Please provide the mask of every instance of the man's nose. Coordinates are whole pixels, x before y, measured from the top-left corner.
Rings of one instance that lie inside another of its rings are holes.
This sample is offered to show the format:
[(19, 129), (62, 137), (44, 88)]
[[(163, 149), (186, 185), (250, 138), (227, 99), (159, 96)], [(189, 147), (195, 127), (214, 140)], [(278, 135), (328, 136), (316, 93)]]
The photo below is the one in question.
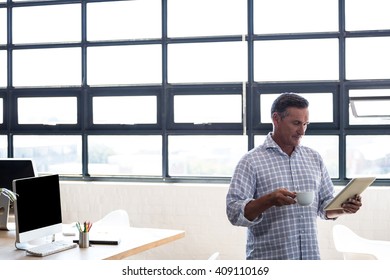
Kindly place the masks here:
[(299, 126), (298, 131), (298, 132), (300, 135), (304, 135), (307, 127), (305, 124), (303, 124)]

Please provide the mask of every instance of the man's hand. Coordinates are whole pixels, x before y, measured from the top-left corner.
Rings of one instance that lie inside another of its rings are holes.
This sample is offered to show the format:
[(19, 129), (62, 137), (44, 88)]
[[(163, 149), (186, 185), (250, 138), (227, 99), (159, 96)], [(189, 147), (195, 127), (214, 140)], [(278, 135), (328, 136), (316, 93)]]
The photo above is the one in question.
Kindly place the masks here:
[(350, 198), (345, 202), (342, 205), (344, 213), (347, 213), (351, 214), (355, 213), (359, 210), (362, 205), (361, 200), (361, 196), (357, 195), (354, 197)]
[(330, 210), (329, 209), (326, 213), (326, 216), (331, 219), (336, 218), (344, 214), (353, 214), (357, 212), (361, 207), (362, 206), (361, 197), (360, 195), (356, 195), (356, 196), (350, 198), (342, 204), (342, 209)]
[(296, 194), (293, 192), (291, 192), (284, 188), (282, 188), (274, 191), (261, 197), (251, 201), (245, 206), (244, 214), (247, 219), (251, 221), (258, 217), (265, 211), (273, 206), (277, 206), (278, 207), (297, 203), (295, 200)]
[(271, 193), (270, 194), (270, 198), (272, 202), (273, 205), (278, 207), (288, 205), (294, 204), (296, 203), (295, 196), (296, 198), (296, 194), (295, 192), (291, 192), (284, 188), (280, 189), (278, 189)]

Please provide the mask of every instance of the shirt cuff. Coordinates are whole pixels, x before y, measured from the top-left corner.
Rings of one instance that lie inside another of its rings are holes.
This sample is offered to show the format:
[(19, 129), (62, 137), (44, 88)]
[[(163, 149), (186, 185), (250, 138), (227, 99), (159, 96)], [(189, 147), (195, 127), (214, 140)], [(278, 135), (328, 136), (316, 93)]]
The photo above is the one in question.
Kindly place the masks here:
[(257, 224), (261, 222), (263, 218), (262, 215), (260, 215), (252, 221), (248, 220), (244, 215), (245, 210), (245, 206), (251, 201), (254, 199), (246, 199), (242, 204), (239, 219), (239, 224), (241, 224), (243, 226), (249, 227)]

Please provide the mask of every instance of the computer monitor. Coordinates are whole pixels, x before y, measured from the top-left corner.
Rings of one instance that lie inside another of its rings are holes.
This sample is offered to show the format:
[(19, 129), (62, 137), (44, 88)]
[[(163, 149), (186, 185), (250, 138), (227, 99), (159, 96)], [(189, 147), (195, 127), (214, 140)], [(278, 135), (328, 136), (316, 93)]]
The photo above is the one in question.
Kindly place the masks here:
[[(10, 190), (13, 190), (12, 184), (13, 180), (23, 178), (32, 177), (36, 176), (35, 168), (31, 159), (21, 158), (20, 159), (14, 158), (2, 158), (0, 161), (0, 188), (6, 188)], [(13, 214), (13, 204), (4, 196), (0, 196), (0, 230), (8, 230), (12, 228), (9, 224), (9, 216)]]
[(28, 242), (54, 236), (58, 233), (62, 232), (62, 218), (60, 192), (59, 176), (57, 175), (48, 175), (29, 178), (19, 179), (13, 181), (13, 190), (18, 196), (14, 206), (15, 213), (16, 235), (16, 247), (19, 249), (25, 249), (32, 245)]

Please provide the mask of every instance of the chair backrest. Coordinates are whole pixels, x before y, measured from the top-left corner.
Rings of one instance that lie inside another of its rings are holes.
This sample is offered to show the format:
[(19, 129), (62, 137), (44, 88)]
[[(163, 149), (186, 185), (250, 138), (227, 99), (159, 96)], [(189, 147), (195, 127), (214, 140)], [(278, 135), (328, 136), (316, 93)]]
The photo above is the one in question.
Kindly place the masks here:
[(359, 236), (349, 228), (344, 225), (338, 224), (333, 226), (333, 237), (334, 243), (336, 250), (342, 253), (345, 260), (350, 259), (378, 259), (375, 255), (375, 248), (371, 247), (370, 240), (363, 238)]
[(128, 214), (125, 210), (119, 209), (108, 213), (101, 219), (95, 222), (94, 225), (99, 226), (109, 227), (118, 226), (123, 227), (130, 226), (129, 218)]
[(333, 230), (333, 235), (334, 243), (337, 251), (344, 252), (348, 251), (353, 252), (357, 249), (356, 245), (361, 243), (362, 242), (362, 238), (355, 233), (349, 228), (343, 225), (340, 224), (334, 225)]

